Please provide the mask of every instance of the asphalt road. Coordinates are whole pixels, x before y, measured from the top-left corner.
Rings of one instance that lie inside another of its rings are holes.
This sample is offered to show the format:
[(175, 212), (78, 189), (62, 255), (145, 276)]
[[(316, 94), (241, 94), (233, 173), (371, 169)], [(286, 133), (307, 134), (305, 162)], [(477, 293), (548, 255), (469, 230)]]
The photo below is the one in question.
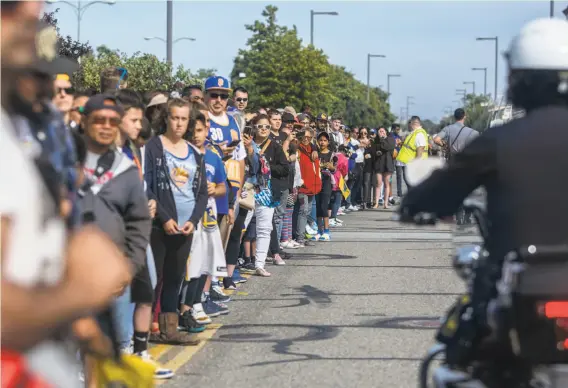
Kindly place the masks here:
[[(415, 387), (417, 383), (417, 368), (421, 358), (432, 343), (439, 319), (464, 287), (451, 268), (450, 254), (456, 242), (446, 225), (420, 228), (391, 222), (391, 211), (365, 211), (343, 217), (345, 227), (332, 230), (332, 241), (299, 251), (292, 251), (293, 256), (284, 267), (269, 266), (272, 278), (254, 277), (236, 293), (230, 303), (231, 314), (214, 321), (221, 325), (195, 354), (185, 357), (174, 378), (162, 385), (166, 387), (229, 386), (233, 388), (247, 388), (265, 386), (280, 387)], [(460, 241), (472, 239), (461, 235)]]

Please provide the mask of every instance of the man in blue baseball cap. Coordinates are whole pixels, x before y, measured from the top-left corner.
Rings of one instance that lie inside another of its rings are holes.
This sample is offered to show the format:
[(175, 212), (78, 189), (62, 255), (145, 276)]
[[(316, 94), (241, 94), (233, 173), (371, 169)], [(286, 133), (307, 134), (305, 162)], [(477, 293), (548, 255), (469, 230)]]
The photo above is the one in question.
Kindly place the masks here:
[[(235, 118), (227, 114), (227, 107), (231, 89), (228, 80), (221, 76), (212, 76), (205, 81), (205, 94), (204, 99), (209, 111), (210, 125), (208, 138), (210, 142), (217, 145), (222, 149), (231, 190), (234, 197), (238, 199), (244, 180), (246, 151), (241, 138), (241, 132)], [(238, 213), (238, 206), (234, 209), (225, 204), (217, 203), (218, 222), (222, 222), (225, 216), (227, 216), (226, 223), (233, 224), (235, 220), (235, 213)], [(223, 290), (212, 284), (210, 295), (213, 300), (219, 301), (224, 297)], [(225, 286), (230, 286), (229, 281), (233, 274), (236, 266), (236, 258), (227, 260), (228, 277)], [(223, 239), (227, 238), (228, 227), (222, 223), (221, 230)]]

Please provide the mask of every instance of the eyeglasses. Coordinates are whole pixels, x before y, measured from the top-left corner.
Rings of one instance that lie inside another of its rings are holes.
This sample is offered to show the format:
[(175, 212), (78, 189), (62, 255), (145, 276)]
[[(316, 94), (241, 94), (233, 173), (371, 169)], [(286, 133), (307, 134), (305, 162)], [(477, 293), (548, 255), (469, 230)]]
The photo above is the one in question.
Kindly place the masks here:
[(271, 129), (271, 125), (269, 124), (259, 124), (255, 125), (255, 127), (256, 129), (269, 130)]
[(222, 100), (226, 100), (230, 97), (229, 96), (228, 94), (210, 93), (209, 92), (209, 97), (212, 99), (216, 99), (221, 98)]
[(248, 102), (248, 98), (238, 98), (234, 101), (239, 102)]
[(60, 94), (63, 92), (65, 92), (66, 95), (72, 95), (75, 93), (75, 89), (73, 87), (69, 87), (67, 88), (56, 88), (56, 94)]
[(92, 119), (92, 124), (99, 125), (105, 125), (105, 124), (109, 125), (113, 127), (117, 127), (121, 124), (121, 119), (116, 117), (97, 116), (93, 116)]

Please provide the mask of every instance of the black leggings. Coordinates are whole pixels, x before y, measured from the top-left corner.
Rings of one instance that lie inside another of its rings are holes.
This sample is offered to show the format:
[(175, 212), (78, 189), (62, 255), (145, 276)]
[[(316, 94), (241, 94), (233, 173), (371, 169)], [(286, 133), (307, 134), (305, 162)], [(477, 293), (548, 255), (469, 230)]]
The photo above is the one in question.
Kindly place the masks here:
[[(153, 251), (157, 274), (158, 282), (162, 281), (161, 296), (157, 294), (155, 300), (159, 299), (162, 313), (176, 312), (179, 298), (179, 293), (186, 271), (186, 264), (190, 253), (193, 236), (175, 235), (166, 235), (163, 229), (153, 228), (151, 235), (151, 246)], [(156, 288), (158, 293), (159, 287)]]
[(322, 189), (320, 193), (316, 195), (316, 213), (317, 217), (329, 217), (328, 211), (332, 193), (332, 185), (330, 179), (322, 179)]
[(238, 257), (240, 250), (242, 230), (243, 230), (245, 221), (249, 210), (239, 209), (239, 212), (235, 219), (234, 225), (229, 237), (226, 250), (226, 265), (236, 265), (237, 263)]
[(186, 288), (185, 297), (183, 301), (184, 304), (191, 307), (195, 304), (201, 303), (201, 298), (205, 285), (207, 279), (207, 275), (202, 275), (198, 278), (193, 278), (186, 282)]

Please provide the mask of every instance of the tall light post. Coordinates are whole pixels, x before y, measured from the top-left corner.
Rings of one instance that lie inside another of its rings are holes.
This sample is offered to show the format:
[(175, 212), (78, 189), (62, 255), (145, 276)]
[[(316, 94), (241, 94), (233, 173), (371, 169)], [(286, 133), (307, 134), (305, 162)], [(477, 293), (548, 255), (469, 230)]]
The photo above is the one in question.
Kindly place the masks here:
[(458, 95), (462, 95), (463, 101), (464, 106), (466, 102), (467, 89), (456, 89), (456, 94)]
[(552, 0), (550, 0), (550, 18), (554, 18), (554, 1)]
[(409, 118), (410, 116), (409, 111), (409, 107), (411, 104), (415, 104), (414, 103), (412, 100), (415, 98), (412, 96), (407, 96), (406, 103), (406, 113)]
[(484, 71), (484, 95), (487, 96), (487, 67), (483, 68), (472, 68), (473, 71)]
[(319, 15), (339, 16), (338, 12), (317, 12), (311, 9), (310, 14), (310, 44), (314, 46), (314, 16)]
[(194, 41), (197, 39), (190, 37), (181, 37), (176, 39), (171, 42), (172, 49), (170, 49), (169, 42), (165, 39), (158, 37), (150, 36), (152, 37), (144, 37), (144, 40), (148, 41), (153, 40), (159, 40), (165, 43), (166, 43), (167, 49), (167, 63), (172, 64), (173, 48), (173, 44), (174, 44), (182, 40)]
[(390, 81), (391, 77), (401, 77), (401, 75), (399, 74), (387, 74), (387, 102), (391, 101), (390, 100)]
[(466, 85), (472, 85), (473, 87), (473, 95), (475, 95), (476, 94), (475, 81), (464, 81), (463, 84)]
[(45, 2), (49, 4), (62, 3), (71, 6), (74, 10), (77, 16), (77, 41), (80, 42), (81, 26), (81, 21), (85, 11), (91, 6), (95, 4), (101, 4), (114, 5), (117, 1), (113, 0), (91, 1), (86, 3), (79, 1), (75, 4), (68, 1), (60, 0), (48, 0)]
[(370, 64), (371, 58), (386, 58), (386, 56), (384, 55), (368, 54), (367, 59), (367, 103), (371, 102), (370, 101)]
[(498, 37), (477, 37), (476, 40), (479, 41), (494, 41), (495, 43), (495, 80), (494, 91), (494, 95), (493, 97), (495, 102), (497, 101), (498, 79)]
[[(194, 41), (197, 39), (190, 37), (182, 37), (175, 39), (172, 43), (174, 44), (182, 40)], [(144, 40), (148, 41), (153, 40), (159, 40), (165, 43), (167, 43), (168, 42), (164, 39), (160, 37), (156, 37), (152, 36), (153, 37), (144, 37)]]
[(167, 63), (171, 65), (173, 64), (173, 0), (167, 0), (167, 20), (166, 43), (166, 51)]

